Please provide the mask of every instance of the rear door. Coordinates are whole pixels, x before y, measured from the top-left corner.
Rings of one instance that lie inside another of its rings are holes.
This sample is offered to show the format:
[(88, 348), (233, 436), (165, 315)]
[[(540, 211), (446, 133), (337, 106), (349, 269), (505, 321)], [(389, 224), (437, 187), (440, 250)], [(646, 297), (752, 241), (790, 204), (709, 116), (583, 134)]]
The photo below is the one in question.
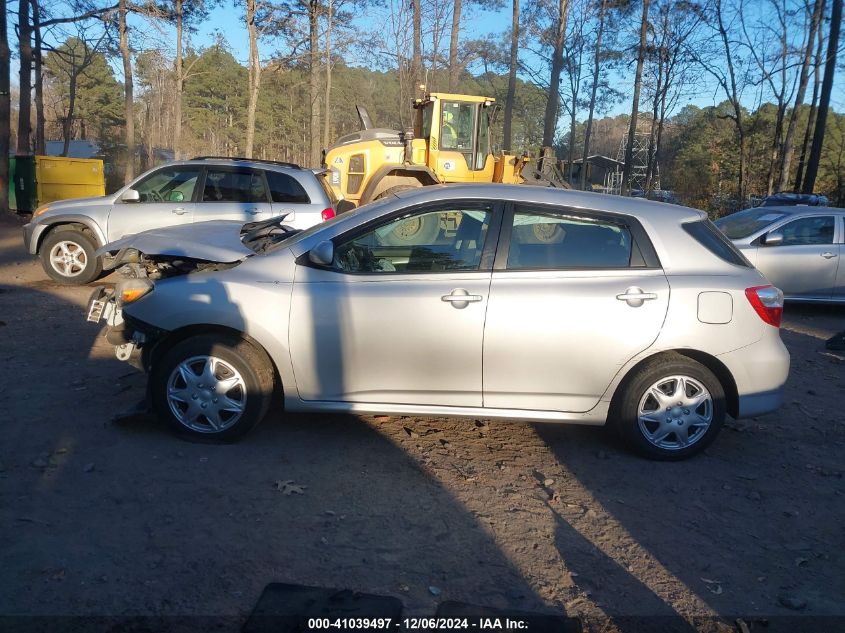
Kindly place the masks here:
[(300, 229), (308, 228), (322, 221), (321, 212), (329, 207), (320, 200), (313, 201), (301, 183), (293, 176), (282, 171), (266, 170), (266, 176), (272, 202), (272, 212), (274, 216), (285, 215), (284, 224)]
[(271, 218), (272, 210), (268, 189), (263, 170), (243, 167), (208, 166), (198, 200), (194, 222), (214, 220), (235, 220), (245, 222), (256, 221)]
[(781, 289), (788, 298), (830, 299), (836, 283), (840, 257), (840, 238), (836, 233), (837, 222), (835, 214), (819, 214), (791, 220), (770, 232), (780, 233), (784, 238), (779, 243), (768, 245), (764, 235), (757, 250), (756, 266), (772, 284)]
[(669, 285), (645, 233), (635, 219), (564, 208), (518, 204), (506, 214), (492, 277), (483, 348), (484, 407), (513, 409), (582, 412), (594, 407), (620, 368), (634, 356), (650, 346), (659, 334), (668, 307)]
[(196, 165), (177, 165), (164, 167), (153, 172), (141, 180), (133, 184), (132, 188), (139, 192), (139, 202), (123, 202), (118, 199), (112, 207), (107, 224), (107, 237), (110, 242), (126, 235), (152, 229), (191, 223), (194, 215), (196, 191), (202, 168)]
[(845, 214), (836, 213), (837, 233), (837, 246), (839, 250), (838, 264), (836, 281), (834, 286), (833, 299), (839, 301), (845, 301), (845, 266), (842, 262), (842, 258), (845, 257)]

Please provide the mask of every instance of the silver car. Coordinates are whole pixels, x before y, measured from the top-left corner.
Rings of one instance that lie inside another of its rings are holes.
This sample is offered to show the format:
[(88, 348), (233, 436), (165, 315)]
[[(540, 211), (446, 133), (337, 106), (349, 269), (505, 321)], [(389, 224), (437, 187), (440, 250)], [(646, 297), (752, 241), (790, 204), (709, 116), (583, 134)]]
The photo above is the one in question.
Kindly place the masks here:
[(742, 211), (719, 219), (715, 223), (719, 228), (751, 262), (775, 285), (783, 291), (786, 299), (808, 302), (845, 302), (845, 267), (840, 264), (845, 233), (845, 209), (811, 206), (767, 206)]
[(780, 406), (790, 360), (779, 334), (783, 295), (766, 281), (700, 211), (651, 201), (525, 186), (457, 185), (427, 187), (381, 200), (299, 233), (277, 224), (203, 234), (192, 248), (183, 230), (178, 253), (164, 234), (131, 237), (105, 248), (127, 276), (114, 290), (96, 290), (89, 305), (89, 321), (106, 320), (119, 357), (140, 362), (149, 373), (149, 392), (155, 412), (180, 432), (231, 441), (244, 435), (266, 415), (275, 394), (281, 394), (285, 410), (504, 418), (597, 425), (611, 424), (632, 447), (652, 458), (681, 459), (699, 452), (713, 440), (726, 417), (758, 416)]
[(24, 227), (24, 243), (31, 255), (40, 255), (45, 272), (57, 282), (70, 285), (85, 284), (97, 278), (102, 273), (102, 260), (94, 254), (98, 247), (127, 235), (151, 229), (183, 225), (211, 220), (258, 221), (285, 214), (287, 225), (304, 229), (334, 216), (329, 189), (318, 174), (289, 163), (233, 158), (200, 157), (191, 160), (177, 161), (152, 169), (115, 193), (104, 197), (72, 199), (41, 205), (34, 213), (31, 222)]

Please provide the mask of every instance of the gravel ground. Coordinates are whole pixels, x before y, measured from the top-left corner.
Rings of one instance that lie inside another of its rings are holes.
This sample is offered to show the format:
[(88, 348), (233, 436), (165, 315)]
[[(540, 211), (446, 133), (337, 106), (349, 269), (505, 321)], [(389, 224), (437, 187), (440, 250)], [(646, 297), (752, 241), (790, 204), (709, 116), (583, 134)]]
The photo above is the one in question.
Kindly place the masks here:
[(845, 481), (845, 417), (842, 413), (845, 357), (824, 352), (823, 341), (845, 325), (845, 308), (788, 306), (782, 335), (793, 357), (785, 407), (760, 419), (730, 421), (716, 442), (701, 456), (685, 463), (651, 463), (623, 451), (602, 429), (479, 420), (325, 415), (273, 415), (240, 444), (221, 446), (181, 442), (151, 418), (112, 419), (143, 397), (144, 377), (116, 359), (96, 327), (86, 323), (82, 312), (91, 288), (63, 288), (48, 281), (38, 262), (22, 250), (18, 217), (0, 217), (0, 374), (3, 438), (0, 444), (0, 615), (161, 616), (229, 616), (225, 626), (237, 631), (268, 582), (284, 582), (352, 589), (401, 598), (407, 615), (430, 615), (441, 600), (581, 616), (591, 630), (644, 630), (638, 616), (666, 616), (662, 630), (777, 630), (809, 630), (811, 622), (845, 630)]

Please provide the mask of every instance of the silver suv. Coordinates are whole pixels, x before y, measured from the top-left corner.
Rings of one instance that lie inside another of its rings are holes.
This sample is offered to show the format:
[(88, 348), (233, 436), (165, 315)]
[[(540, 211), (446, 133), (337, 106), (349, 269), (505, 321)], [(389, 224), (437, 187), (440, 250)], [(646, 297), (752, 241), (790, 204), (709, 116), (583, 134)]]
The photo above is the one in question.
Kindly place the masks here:
[(230, 441), (246, 433), (263, 418), (279, 393), (285, 410), (506, 418), (614, 426), (633, 447), (650, 457), (678, 459), (698, 453), (714, 439), (726, 417), (758, 416), (780, 406), (790, 358), (779, 336), (782, 297), (709, 221), (703, 212), (658, 202), (526, 186), (458, 185), (428, 187), (391, 196), (299, 233), (275, 227), (249, 227), (239, 242), (236, 228), (229, 240), (249, 252), (238, 258), (225, 249), (219, 265), (200, 255), (201, 265), (185, 265), (185, 253), (166, 255), (173, 242), (164, 235), (133, 236), (108, 247), (127, 277), (112, 290), (96, 290), (89, 305), (89, 320), (106, 319), (119, 358), (140, 361), (149, 374), (149, 393), (158, 415), (183, 433)]
[(148, 171), (115, 193), (104, 197), (72, 199), (47, 204), (36, 209), (30, 223), (24, 226), (24, 243), (30, 254), (40, 255), (44, 269), (51, 278), (62, 284), (85, 284), (97, 278), (102, 273), (102, 260), (95, 254), (98, 248), (121, 237), (151, 229), (215, 220), (258, 221), (285, 214), (285, 224), (298, 229), (305, 229), (334, 216), (329, 187), (319, 174), (290, 163), (249, 159), (199, 157), (189, 160), (171, 162)]

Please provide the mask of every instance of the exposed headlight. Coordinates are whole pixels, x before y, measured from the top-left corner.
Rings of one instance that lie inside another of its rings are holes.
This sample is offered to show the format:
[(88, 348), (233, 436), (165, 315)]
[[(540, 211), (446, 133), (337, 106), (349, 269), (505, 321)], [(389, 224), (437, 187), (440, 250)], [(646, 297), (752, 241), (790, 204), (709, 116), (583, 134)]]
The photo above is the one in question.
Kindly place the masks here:
[(118, 306), (122, 306), (128, 304), (133, 303), (153, 290), (154, 286), (153, 282), (148, 279), (127, 279), (119, 281), (116, 285), (115, 290), (115, 295)]
[(32, 215), (33, 219), (38, 216), (49, 210), (49, 204), (45, 204), (36, 208)]

